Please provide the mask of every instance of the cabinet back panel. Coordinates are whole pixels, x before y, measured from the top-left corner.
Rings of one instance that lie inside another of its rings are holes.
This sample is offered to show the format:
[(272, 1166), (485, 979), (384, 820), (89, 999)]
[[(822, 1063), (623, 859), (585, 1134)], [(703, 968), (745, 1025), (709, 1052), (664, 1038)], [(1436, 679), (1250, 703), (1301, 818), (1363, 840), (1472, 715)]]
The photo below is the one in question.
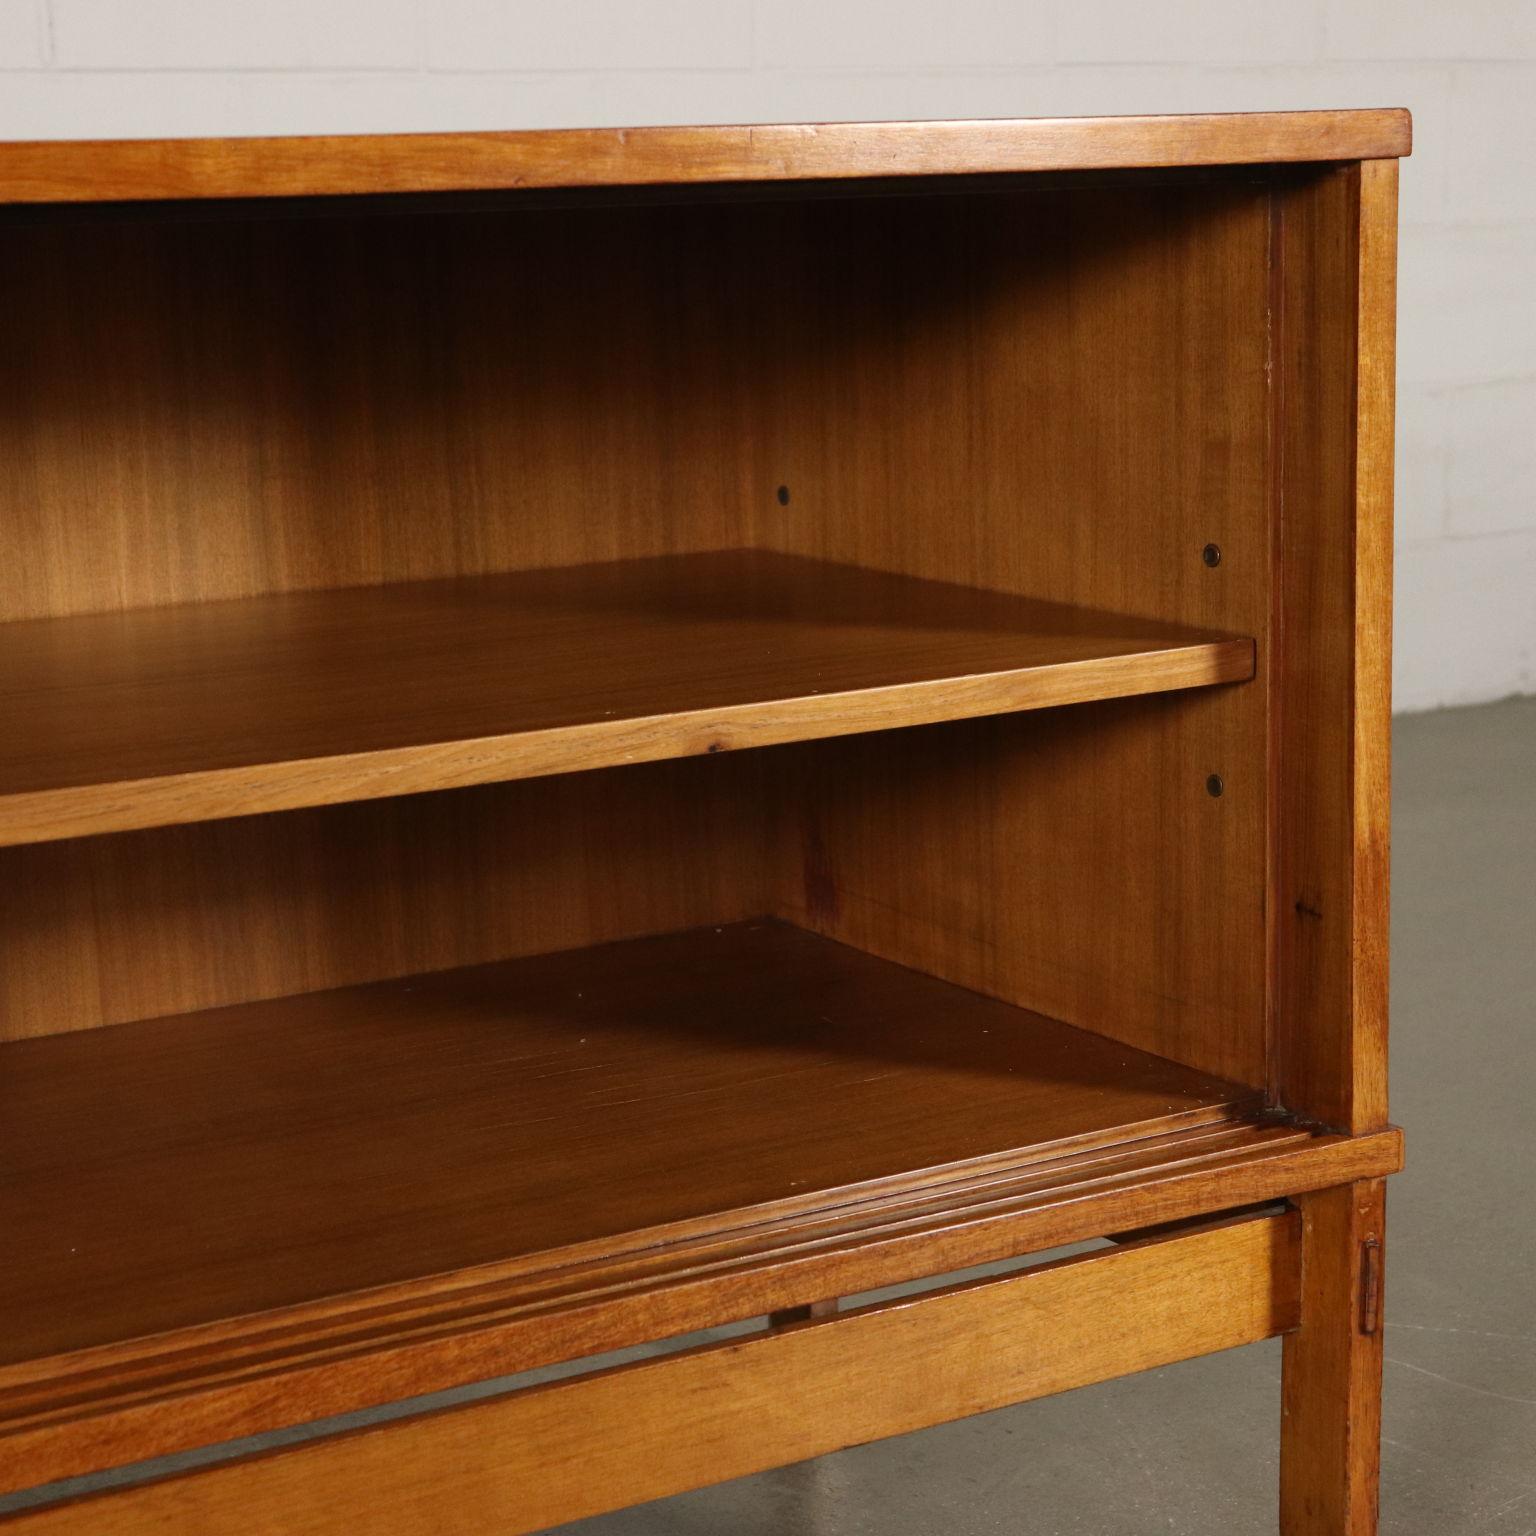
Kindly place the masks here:
[(664, 763), (389, 800), (0, 850), (0, 1042), (757, 916), (769, 909), (760, 753)]
[(6, 338), (0, 352), (0, 620), (551, 565), (744, 544), (742, 474), (752, 422), (743, 391), (751, 351), (732, 339), (751, 321), (731, 272), (732, 212), (699, 207), (316, 217), (156, 218), (14, 224), (0, 243), (0, 291), (6, 295)]
[[(15, 321), (0, 366), (0, 614), (8, 618), (752, 544), (1256, 636), (1260, 676), (1239, 688), (777, 752), (770, 781), (734, 761), (670, 767), (11, 852), (0, 858), (2, 1033), (45, 1032), (753, 915), (770, 907), (875, 952), (1246, 1082), (1265, 1081), (1273, 427), (1270, 185), (1259, 171), (913, 196), (613, 207), (114, 220), (17, 224), (0, 252)], [(769, 846), (763, 794), (783, 807)], [(704, 794), (717, 809), (695, 823), (684, 810)]]

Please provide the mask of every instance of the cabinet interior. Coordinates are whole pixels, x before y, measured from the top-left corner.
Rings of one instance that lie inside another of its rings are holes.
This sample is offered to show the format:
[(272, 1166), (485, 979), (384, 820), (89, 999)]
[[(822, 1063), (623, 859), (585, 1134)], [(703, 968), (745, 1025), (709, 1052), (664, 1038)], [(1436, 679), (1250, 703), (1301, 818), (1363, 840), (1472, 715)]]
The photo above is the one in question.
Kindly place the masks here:
[[(933, 184), (245, 201), (8, 211), (0, 260), (9, 319), (0, 380), (0, 703), (15, 725), (0, 753), (0, 1075), (9, 1098), (0, 1224), (24, 1233), (35, 1262), (6, 1274), (13, 1330), (0, 1385), (24, 1399), (130, 1341), (471, 1273), (497, 1281), (615, 1254), (934, 1188), (1203, 1137), (1219, 1149), (1302, 1135), (1278, 1109), (1330, 1122), (1326, 1092), (1289, 1094), (1277, 1028), (1280, 762), (1271, 671), (1285, 600), (1277, 566), (1283, 488), (1302, 520), (1327, 513), (1327, 427), (1296, 447), (1294, 423), (1324, 418), (1354, 359), (1329, 325), (1347, 287), (1331, 268), (1290, 284), (1283, 258), (1330, 246), (1355, 205), (1358, 172), (1331, 167), (956, 178)], [(554, 1081), (583, 1088), (561, 1112)]]

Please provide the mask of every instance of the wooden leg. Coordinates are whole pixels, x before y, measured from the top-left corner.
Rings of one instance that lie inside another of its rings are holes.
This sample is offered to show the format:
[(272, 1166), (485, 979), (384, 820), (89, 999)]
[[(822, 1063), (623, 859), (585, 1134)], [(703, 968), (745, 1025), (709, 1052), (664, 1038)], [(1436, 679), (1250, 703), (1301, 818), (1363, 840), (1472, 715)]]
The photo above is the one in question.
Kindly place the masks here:
[(1382, 1331), (1381, 1322), (1385, 1209), (1383, 1180), (1366, 1180), (1297, 1198), (1303, 1219), (1301, 1320), (1299, 1328), (1284, 1340), (1282, 1403), (1280, 1530), (1283, 1536), (1376, 1536), (1381, 1422)]

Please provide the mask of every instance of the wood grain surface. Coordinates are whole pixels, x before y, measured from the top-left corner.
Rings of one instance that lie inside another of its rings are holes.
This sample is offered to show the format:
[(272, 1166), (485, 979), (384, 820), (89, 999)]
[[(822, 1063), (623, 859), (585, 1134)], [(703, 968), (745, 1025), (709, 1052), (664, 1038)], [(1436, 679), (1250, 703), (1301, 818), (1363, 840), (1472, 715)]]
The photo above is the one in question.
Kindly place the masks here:
[[(1213, 181), (1056, 187), (1038, 192), (744, 206), (303, 218), (20, 227), (0, 250), (17, 297), (0, 428), (0, 610), (17, 618), (684, 552), (738, 542), (1255, 638), (1260, 672), (1250, 684), (941, 731), (821, 746), (757, 783), (725, 752), (714, 777), (479, 797), (486, 838), (445, 802), (290, 822), (279, 816), (53, 850), (0, 850), (0, 1035), (37, 1034), (480, 960), (773, 911), (922, 968), (1250, 1084), (1266, 1082), (1264, 885), (1270, 598), (1268, 349), (1270, 184), (1252, 170)], [(681, 811), (700, 798), (735, 828), (714, 848)], [(1102, 867), (1139, 899), (1107, 901), (1081, 872)], [(645, 834), (633, 848), (618, 834), (631, 808)], [(754, 819), (773, 826), (771, 853), (747, 833)], [(590, 874), (605, 839), (617, 874)]]
[(1378, 1526), (1384, 1324), (1385, 1184), (1378, 1178), (1301, 1197), (1303, 1265), (1299, 1328), (1285, 1339), (1282, 1377), (1281, 1536), (1376, 1536)]
[[(763, 1334), (16, 1517), (18, 1533), (245, 1532), (256, 1508), (287, 1532), (527, 1530), (1286, 1330), (1281, 1516), (1285, 1536), (1371, 1536), (1380, 1430), (1382, 1178), (1402, 1164), (1385, 1077), (1395, 158), (1410, 148), (1406, 112), (1362, 112), (1, 146), (0, 586), (0, 1492), (741, 1319), (769, 1318)], [(1109, 1233), (1127, 1247), (910, 1301), (834, 1311), (831, 1298)], [(1191, 1232), (1181, 1223), (1286, 1198), (1301, 1207)]]
[(762, 522), (763, 538), (786, 550), (1255, 636), (1258, 674), (1243, 686), (920, 733), (805, 753), (780, 842), (780, 914), (852, 944), (1233, 1079), (1266, 1083), (1266, 862), (1271, 645), (1270, 182), (1253, 173), (1209, 185), (1137, 185), (908, 207), (817, 204), (786, 213), (782, 260), (795, 263), (779, 321), (788, 367), (769, 417), (765, 453), (794, 491), (790, 504)]
[(1411, 152), (1411, 119), (1403, 109), (1166, 116), (574, 130), (337, 137), (14, 143), (0, 145), (0, 202), (58, 202), (608, 186), (906, 176), (1069, 169), (1385, 158)]
[(430, 790), (1231, 681), (1252, 676), (1252, 641), (764, 552), (731, 551), (611, 564), (10, 624), (0, 654), (0, 705), (13, 727), (0, 747), (0, 845)]
[(1278, 888), (1273, 906), (1280, 933), (1275, 976), (1277, 1095), (1288, 1106), (1341, 1129), (1367, 1130), (1386, 1124), (1393, 419), (1397, 168), (1393, 162), (1371, 162), (1284, 190), (1278, 198), (1281, 325), (1280, 579), (1276, 593), (1283, 660), (1281, 691), (1276, 695)]
[(988, 1158), (1152, 1131), (1196, 1112), (1217, 1120), (1244, 1094), (1229, 1085), (778, 924), (725, 927), (97, 1031), (11, 1043), (0, 1052), (6, 1106), (0, 1224), (27, 1263), (0, 1270), (0, 1365), (521, 1256), (725, 1228), (793, 1207), (813, 1209)]
[(435, 793), (0, 849), (0, 1042), (97, 1027), (755, 917), (769, 911), (774, 750), (688, 758)]
[(826, 1299), (1145, 1227), (1167, 1224), (1395, 1172), (1401, 1167), (1401, 1138), (1395, 1131), (1347, 1138), (1240, 1113), (1213, 1122), (1196, 1115), (1181, 1129), (1024, 1160), (835, 1207), (572, 1264), (553, 1254), (546, 1270), (516, 1262), (489, 1266), (0, 1368), (0, 1492), (322, 1418), (490, 1377), (619, 1349), (728, 1322), (822, 1305)]
[(164, 217), (18, 223), (0, 239), (0, 290), (8, 300), (0, 369), (0, 619), (17, 619), (516, 570), (751, 545), (750, 512), (775, 505), (773, 467), (753, 465), (764, 355), (761, 309), (740, 299), (772, 273), (775, 221), (769, 208), (693, 207), (453, 211), (405, 218), (345, 205), (322, 218), (291, 202), (246, 218)]
[(385, 1536), (525, 1532), (1201, 1354), (1258, 1341), (1295, 1326), (1301, 1253), (1293, 1214), (1213, 1226), (898, 1301), (362, 1431), (19, 1517), (9, 1527), (19, 1536), (133, 1536), (153, 1530), (246, 1536), (253, 1509), (279, 1511), (285, 1534), (325, 1536), (361, 1527)]

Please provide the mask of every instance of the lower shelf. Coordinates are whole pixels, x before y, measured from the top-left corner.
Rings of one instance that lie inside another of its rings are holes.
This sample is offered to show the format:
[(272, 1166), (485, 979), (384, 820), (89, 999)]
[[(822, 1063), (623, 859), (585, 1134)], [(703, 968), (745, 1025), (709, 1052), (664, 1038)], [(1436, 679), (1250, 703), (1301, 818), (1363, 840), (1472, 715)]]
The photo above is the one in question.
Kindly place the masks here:
[(603, 1350), (906, 1278), (1388, 1171), (1399, 1156), (1395, 1137), (1327, 1137), (1264, 1115), (1250, 1091), (773, 922), (688, 933), (0, 1046), (0, 1223), (10, 1251), (0, 1281), (0, 1490)]

